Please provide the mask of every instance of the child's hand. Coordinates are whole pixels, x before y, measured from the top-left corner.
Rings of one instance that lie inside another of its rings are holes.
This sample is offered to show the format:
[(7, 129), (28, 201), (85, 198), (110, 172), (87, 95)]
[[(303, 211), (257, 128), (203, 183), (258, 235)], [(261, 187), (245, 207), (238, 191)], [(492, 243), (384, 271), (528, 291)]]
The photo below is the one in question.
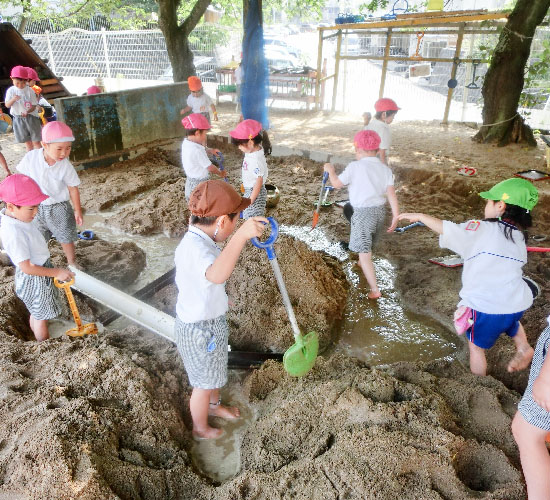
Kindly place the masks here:
[(398, 216), (392, 218), (392, 222), (390, 226), (387, 230), (388, 233), (393, 233), (396, 228), (399, 221), (399, 220)]
[(215, 148), (211, 148), (208, 152), (214, 155), (218, 155), (222, 152), (220, 150)]
[(54, 277), (58, 279), (60, 281), (69, 281), (74, 277), (74, 273), (67, 269), (61, 268), (57, 268), (53, 270), (55, 271)]
[(78, 226), (82, 226), (83, 222), (82, 210), (75, 210), (74, 213), (76, 223)]
[(325, 172), (329, 172), (330, 173), (334, 172), (334, 166), (330, 163), (325, 163), (323, 169)]
[(28, 113), (25, 111), (24, 111), (21, 113), (21, 117), (27, 117)]
[(406, 220), (410, 221), (412, 223), (421, 221), (422, 218), (424, 214), (418, 213), (403, 213), (398, 216), (397, 217), (397, 221)]
[(182, 115), (186, 114), (186, 110), (185, 109), (181, 109), (180, 111), (180, 115)]
[(545, 411), (550, 412), (550, 381), (546, 379), (539, 374), (539, 376), (535, 380), (533, 384), (532, 393), (533, 398), (537, 405), (543, 408)]
[(255, 237), (258, 238), (261, 236), (266, 226), (264, 226), (270, 222), (264, 217), (255, 216), (257, 217), (252, 217), (246, 220), (237, 231), (235, 234), (240, 236), (248, 240)]
[(21, 96), (19, 95), (15, 95), (12, 100), (14, 101), (12, 102), (16, 102), (20, 100), (21, 98)]

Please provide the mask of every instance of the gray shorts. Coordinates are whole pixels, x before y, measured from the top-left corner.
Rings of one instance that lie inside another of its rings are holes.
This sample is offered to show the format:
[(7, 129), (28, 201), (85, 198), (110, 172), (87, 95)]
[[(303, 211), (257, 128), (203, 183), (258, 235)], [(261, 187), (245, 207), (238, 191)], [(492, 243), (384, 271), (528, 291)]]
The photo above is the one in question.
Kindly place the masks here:
[(532, 425), (546, 431), (550, 431), (550, 413), (535, 403), (532, 393), (533, 385), (540, 372), (543, 363), (550, 349), (550, 325), (540, 335), (535, 350), (534, 356), (532, 361), (528, 384), (524, 394), (518, 406), (518, 410), (526, 421)]
[(186, 201), (189, 201), (191, 194), (196, 187), (202, 182), (206, 181), (210, 178), (209, 177), (201, 178), (200, 179), (187, 177), (186, 179), (185, 188), (185, 195)]
[(382, 232), (384, 227), (386, 210), (384, 205), (371, 207), (354, 207), (353, 215), (351, 217), (351, 232), (349, 246), (349, 250), (359, 253), (370, 253), (373, 245)]
[(37, 214), (33, 222), (43, 235), (47, 242), (52, 236), (60, 243), (71, 243), (77, 240), (77, 233), (76, 224), (73, 207), (69, 201), (48, 205), (40, 204), (38, 208)]
[(16, 142), (21, 143), (31, 141), (36, 142), (41, 141), (41, 130), (42, 126), (39, 118), (32, 115), (28, 115), (24, 117), (16, 115), (13, 118), (13, 129)]
[[(266, 209), (267, 193), (265, 185), (263, 185), (256, 199), (253, 204), (252, 204), (243, 211), (243, 219), (247, 219), (254, 216), (265, 216)], [(251, 196), (253, 188), (245, 188), (245, 192), (243, 196), (248, 199)]]
[(223, 387), (227, 381), (228, 347), (228, 327), (225, 314), (217, 318), (193, 323), (184, 323), (176, 317), (175, 329), (176, 343), (178, 351), (183, 360), (190, 384), (193, 388), (208, 389), (217, 389)]
[(209, 124), (211, 124), (211, 122), (210, 113), (208, 112), (201, 112), (200, 114), (204, 116), (208, 121)]
[[(60, 316), (62, 311), (61, 306), (59, 289), (54, 286), (53, 278), (42, 276), (29, 275), (21, 271), (19, 267), (16, 267), (15, 280), (15, 288), (16, 294), (24, 303), (31, 315), (37, 320), (48, 320)], [(43, 267), (53, 268), (48, 258)]]

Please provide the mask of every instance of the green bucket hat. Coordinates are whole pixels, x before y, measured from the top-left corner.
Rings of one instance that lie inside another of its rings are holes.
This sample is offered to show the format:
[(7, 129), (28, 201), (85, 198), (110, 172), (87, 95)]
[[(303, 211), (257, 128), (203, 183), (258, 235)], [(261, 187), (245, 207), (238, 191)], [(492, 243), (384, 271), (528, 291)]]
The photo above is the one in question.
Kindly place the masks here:
[(479, 193), (482, 198), (495, 201), (500, 201), (521, 207), (529, 211), (532, 210), (538, 201), (538, 192), (531, 182), (524, 179), (512, 178), (503, 181), (493, 186), (490, 190)]

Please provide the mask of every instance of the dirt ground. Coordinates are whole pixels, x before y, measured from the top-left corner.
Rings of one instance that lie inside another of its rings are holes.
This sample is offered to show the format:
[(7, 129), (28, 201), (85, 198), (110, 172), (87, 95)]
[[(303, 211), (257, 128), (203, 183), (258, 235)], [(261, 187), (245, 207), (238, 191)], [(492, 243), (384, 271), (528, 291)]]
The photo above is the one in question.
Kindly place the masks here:
[[(437, 361), (426, 364), (397, 363), (373, 368), (341, 355), (320, 357), (313, 371), (301, 380), (288, 377), (278, 363), (269, 362), (248, 376), (244, 384), (255, 417), (240, 438), (241, 472), (221, 485), (208, 481), (193, 464), (188, 401), (191, 389), (174, 345), (134, 326), (84, 339), (62, 338), (39, 344), (29, 340), (25, 309), (13, 294), (13, 266), (0, 266), (0, 399), (0, 495), (7, 498), (152, 499), (183, 498), (212, 499), (292, 498), (315, 499), (349, 498), (364, 499), (524, 499), (525, 495), (516, 446), (508, 428), (528, 372), (509, 376), (504, 369), (513, 351), (511, 342), (503, 338), (489, 353), (490, 377), (477, 378), (456, 361)], [(455, 221), (481, 217), (483, 204), (476, 193), (520, 170), (544, 168), (543, 151), (511, 146), (502, 149), (470, 142), (475, 131), (465, 126), (418, 122), (395, 122), (391, 159), (402, 211), (422, 211)], [(83, 205), (89, 213), (105, 209), (108, 224), (133, 234), (162, 233), (179, 238), (186, 230), (188, 215), (183, 198), (183, 183), (177, 149), (159, 147), (141, 157), (109, 167), (81, 171)], [(449, 329), (460, 286), (460, 270), (431, 265), (426, 259), (447, 253), (439, 248), (437, 237), (423, 227), (400, 234), (385, 234), (376, 252), (394, 264), (404, 306), (437, 319), (443, 327)], [(334, 342), (334, 325), (342, 315), (349, 286), (338, 261), (286, 236), (275, 246), (300, 326), (318, 331), (324, 348)], [(231, 343), (240, 349), (282, 351), (292, 338), (265, 253), (248, 246), (226, 288), (236, 307), (230, 311)], [(273, 144), (351, 157), (351, 136), (359, 129), (360, 117), (273, 111)], [(281, 191), (281, 201), (267, 213), (286, 225), (309, 226), (320, 183), (322, 164), (296, 156), (268, 159), (270, 181)], [(121, 288), (130, 284), (145, 265), (144, 256), (129, 244), (109, 246), (100, 241), (79, 244), (78, 251), (87, 271), (104, 279), (116, 271)], [(548, 314), (549, 254), (531, 254), (524, 272), (539, 283), (543, 292), (524, 318), (524, 326), (533, 345)], [(349, 227), (336, 205), (323, 209), (319, 226), (332, 241), (348, 238)], [(544, 216), (550, 204), (548, 180), (537, 183), (542, 198), (533, 212), (535, 224), (531, 234), (549, 234), (549, 223)], [(239, 184), (240, 155), (230, 146), (223, 147), (232, 184)], [(237, 119), (223, 104), (214, 133), (225, 134)], [(174, 289), (166, 288), (152, 302), (173, 313)], [(479, 169), (472, 178), (460, 177), (455, 171), (464, 164)], [(346, 199), (346, 193), (337, 193), (332, 199)], [(53, 259), (63, 259), (58, 250)]]

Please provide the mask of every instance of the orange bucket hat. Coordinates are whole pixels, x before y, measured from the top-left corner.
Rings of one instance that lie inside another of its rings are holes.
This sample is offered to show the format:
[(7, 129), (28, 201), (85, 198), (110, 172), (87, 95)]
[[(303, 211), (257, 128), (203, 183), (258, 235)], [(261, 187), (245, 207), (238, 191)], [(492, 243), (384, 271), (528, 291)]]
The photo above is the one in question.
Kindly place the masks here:
[(189, 76), (187, 82), (188, 80), (188, 84), (190, 91), (194, 92), (198, 91), (202, 89), (202, 83), (200, 79), (196, 76)]

